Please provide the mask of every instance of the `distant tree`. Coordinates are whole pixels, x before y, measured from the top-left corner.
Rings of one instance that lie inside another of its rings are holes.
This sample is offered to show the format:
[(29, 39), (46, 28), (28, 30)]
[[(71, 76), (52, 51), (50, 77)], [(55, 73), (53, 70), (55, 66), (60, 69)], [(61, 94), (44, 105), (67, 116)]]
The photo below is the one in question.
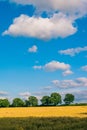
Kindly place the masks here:
[(61, 102), (61, 95), (59, 93), (53, 92), (55, 93), (52, 93), (50, 97), (50, 101), (51, 105), (57, 106), (55, 105), (61, 104), (62, 100)]
[(68, 105), (72, 103), (73, 103), (73, 102), (75, 98), (73, 94), (66, 94), (64, 100), (62, 101), (64, 101), (66, 105)]
[(38, 104), (38, 99), (34, 96), (30, 96), (26, 102), (28, 105), (29, 106), (37, 106)]
[(41, 100), (40, 100), (42, 104), (43, 105), (47, 105), (45, 106), (50, 105), (50, 97), (48, 96), (43, 96)]
[(10, 101), (9, 103), (8, 99), (0, 99), (0, 107), (9, 107), (10, 105)]
[(24, 101), (23, 100), (19, 98), (15, 98), (14, 100), (13, 98), (12, 106), (15, 107), (23, 107), (24, 105)]
[(26, 107), (30, 106), (29, 100), (25, 100), (25, 105)]

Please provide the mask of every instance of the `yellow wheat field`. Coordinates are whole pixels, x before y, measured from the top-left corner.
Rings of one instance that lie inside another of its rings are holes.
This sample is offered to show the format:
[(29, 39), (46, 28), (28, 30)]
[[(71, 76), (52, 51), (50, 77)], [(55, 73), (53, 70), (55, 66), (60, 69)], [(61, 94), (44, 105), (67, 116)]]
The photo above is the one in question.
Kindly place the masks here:
[(68, 106), (66, 107), (36, 107), (20, 108), (0, 108), (0, 118), (5, 117), (81, 117), (81, 118), (83, 117), (87, 117), (87, 106)]

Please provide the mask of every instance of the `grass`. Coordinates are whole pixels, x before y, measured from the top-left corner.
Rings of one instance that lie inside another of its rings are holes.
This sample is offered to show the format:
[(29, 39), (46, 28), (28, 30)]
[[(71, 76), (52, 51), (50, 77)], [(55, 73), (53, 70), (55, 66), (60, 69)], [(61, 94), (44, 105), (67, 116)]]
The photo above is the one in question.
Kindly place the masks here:
[(63, 106), (61, 107), (37, 107), (19, 108), (0, 108), (0, 130), (87, 130), (87, 106)]
[(40, 118), (42, 117), (38, 118), (37, 117), (35, 118), (32, 117), (28, 118), (0, 118), (0, 130), (87, 130), (87, 118), (78, 118), (62, 117), (56, 117), (44, 118)]

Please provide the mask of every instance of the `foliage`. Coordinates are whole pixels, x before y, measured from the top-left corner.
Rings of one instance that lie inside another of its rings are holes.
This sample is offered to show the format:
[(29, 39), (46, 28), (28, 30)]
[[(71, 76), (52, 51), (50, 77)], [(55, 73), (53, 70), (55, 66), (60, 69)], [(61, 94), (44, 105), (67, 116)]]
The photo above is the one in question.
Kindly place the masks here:
[(51, 104), (55, 106), (59, 104), (61, 104), (61, 95), (58, 93), (52, 93), (50, 99)]
[(73, 103), (74, 99), (74, 95), (72, 94), (66, 94), (64, 100), (65, 104), (68, 105), (72, 103)]
[(61, 95), (60, 94), (55, 92), (56, 93), (52, 93), (51, 96), (43, 96), (41, 100), (43, 106), (44, 105), (49, 106), (50, 105), (57, 106), (55, 105), (61, 104)]
[(26, 101), (29, 107), (30, 106), (37, 106), (38, 104), (38, 99), (34, 96), (30, 96), (28, 99), (28, 101)]
[(50, 118), (0, 118), (0, 130), (87, 130), (87, 118), (76, 118), (62, 117), (58, 118), (54, 117)]
[(46, 106), (50, 105), (50, 97), (48, 96), (43, 96), (41, 100), (42, 105), (46, 105)]
[(13, 98), (12, 106), (15, 107), (23, 107), (24, 105), (24, 104), (23, 100), (19, 98), (15, 98), (14, 100)]
[(0, 99), (0, 107), (9, 107), (10, 103), (8, 100), (9, 99)]
[[(23, 101), (22, 99), (18, 98), (14, 98), (12, 102), (12, 103), (11, 105), (8, 99), (0, 99), (0, 107), (10, 107), (8, 106), (16, 107), (20, 107), (27, 106), (25, 107), (32, 106), (38, 106), (38, 101), (37, 97), (33, 96), (30, 96), (28, 99), (28, 100)], [(62, 101), (61, 96), (59, 93), (54, 92), (53, 94), (52, 92), (50, 96), (44, 95), (41, 100), (40, 100), (42, 104), (40, 105), (43, 106), (51, 106), (64, 105), (64, 104), (62, 104), (61, 105)], [(73, 104), (74, 99), (75, 99), (74, 95), (70, 94), (66, 94), (64, 100), (63, 99), (64, 103), (65, 101), (65, 105), (70, 105), (72, 102)]]

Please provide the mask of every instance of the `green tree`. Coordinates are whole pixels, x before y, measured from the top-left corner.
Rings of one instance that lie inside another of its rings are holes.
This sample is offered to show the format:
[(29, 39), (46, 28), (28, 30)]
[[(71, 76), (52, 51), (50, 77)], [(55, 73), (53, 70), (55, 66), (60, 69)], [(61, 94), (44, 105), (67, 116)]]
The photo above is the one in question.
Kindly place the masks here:
[(30, 106), (29, 100), (25, 100), (25, 105), (26, 107)]
[(48, 96), (43, 96), (41, 100), (42, 105), (47, 105), (45, 106), (50, 105), (50, 97)]
[(24, 105), (24, 101), (23, 100), (19, 98), (15, 98), (14, 100), (13, 98), (12, 106), (15, 107), (23, 107)]
[(38, 104), (38, 100), (35, 96), (31, 96), (29, 97), (27, 102), (28, 106), (37, 106)]
[(73, 102), (75, 98), (73, 94), (66, 94), (64, 100), (62, 101), (64, 101), (66, 105), (68, 105), (72, 103), (73, 103)]
[(59, 93), (53, 92), (55, 93), (52, 93), (50, 97), (50, 101), (51, 105), (57, 106), (55, 105), (61, 104), (62, 100), (61, 102), (61, 95)]
[(0, 107), (9, 107), (10, 105), (10, 101), (9, 103), (8, 99), (0, 99)]

